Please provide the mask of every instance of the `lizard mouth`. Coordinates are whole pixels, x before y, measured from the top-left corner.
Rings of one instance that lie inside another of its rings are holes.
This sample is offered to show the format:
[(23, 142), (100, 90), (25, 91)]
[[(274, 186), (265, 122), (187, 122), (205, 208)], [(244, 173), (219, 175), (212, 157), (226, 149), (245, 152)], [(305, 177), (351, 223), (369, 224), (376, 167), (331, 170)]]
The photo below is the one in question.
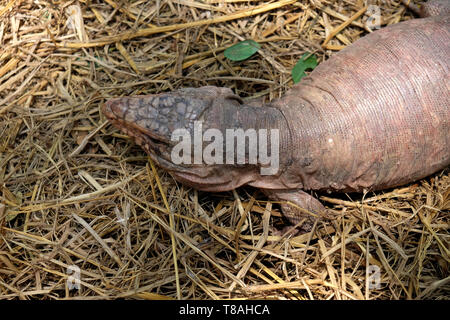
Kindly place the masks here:
[[(144, 149), (151, 157), (155, 161), (166, 169), (174, 169), (169, 160), (170, 150), (174, 143), (171, 141), (171, 137), (168, 126), (161, 125), (161, 117), (157, 113), (151, 102), (154, 100), (152, 96), (140, 96), (142, 97), (118, 98), (108, 100), (102, 107), (102, 112), (113, 125), (130, 137), (133, 141)], [(142, 102), (141, 99), (148, 100), (149, 103)]]

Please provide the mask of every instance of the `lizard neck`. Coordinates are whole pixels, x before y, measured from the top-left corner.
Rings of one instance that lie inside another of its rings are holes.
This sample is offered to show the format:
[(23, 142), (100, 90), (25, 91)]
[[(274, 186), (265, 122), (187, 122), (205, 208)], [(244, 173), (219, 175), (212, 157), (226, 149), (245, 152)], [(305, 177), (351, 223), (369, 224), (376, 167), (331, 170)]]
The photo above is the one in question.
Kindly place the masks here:
[(241, 135), (239, 140), (236, 136), (235, 155), (244, 142), (245, 146), (245, 165), (255, 164), (251, 161), (251, 147), (257, 147), (255, 151), (258, 156), (256, 167), (259, 169), (267, 167), (276, 166), (278, 170), (259, 170), (262, 175), (275, 176), (279, 176), (285, 169), (292, 151), (290, 147), (290, 131), (286, 119), (280, 109), (268, 105), (262, 106), (252, 106), (244, 104), (230, 103), (228, 102), (223, 104), (218, 103), (214, 108), (205, 114), (203, 130), (210, 128), (218, 129), (222, 134), (224, 138), (224, 152), (227, 153), (229, 149), (226, 144), (230, 142), (230, 138), (234, 134)]
[(273, 180), (263, 179), (260, 182), (252, 184), (252, 186), (269, 189), (298, 189), (307, 187), (309, 174), (315, 172), (317, 163), (310, 155), (309, 143), (315, 141), (310, 137), (314, 137), (315, 125), (309, 121), (309, 115), (315, 113), (314, 108), (311, 103), (300, 97), (291, 90), (282, 97), (269, 103), (263, 108), (269, 112), (277, 114), (279, 119), (278, 124), (280, 131), (280, 163), (281, 173)]

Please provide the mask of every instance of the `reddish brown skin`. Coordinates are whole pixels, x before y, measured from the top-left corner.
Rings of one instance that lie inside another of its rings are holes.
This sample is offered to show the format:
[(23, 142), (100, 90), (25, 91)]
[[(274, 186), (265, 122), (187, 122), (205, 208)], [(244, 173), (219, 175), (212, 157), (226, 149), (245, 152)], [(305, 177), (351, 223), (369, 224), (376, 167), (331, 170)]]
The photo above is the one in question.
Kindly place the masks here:
[[(450, 165), (449, 59), (450, 53), (450, 25), (447, 2), (437, 1), (422, 9), (422, 13), (444, 13), (433, 17), (408, 21), (384, 28), (362, 38), (318, 66), (310, 75), (294, 86), (281, 98), (261, 107), (246, 106), (229, 89), (213, 87), (190, 88), (164, 94), (113, 99), (104, 104), (103, 112), (117, 126), (133, 137), (159, 165), (171, 172), (176, 179), (200, 190), (213, 191), (231, 190), (245, 184), (261, 188), (271, 199), (288, 201), (315, 214), (324, 210), (323, 204), (304, 191), (314, 190), (341, 191), (339, 192), (374, 190), (397, 186), (423, 178)], [(170, 132), (180, 127), (192, 130), (193, 121), (200, 118), (207, 128), (217, 128), (223, 132), (227, 128), (278, 128), (280, 132), (280, 169), (278, 174), (270, 176), (259, 175), (259, 165), (176, 165), (170, 162)], [(303, 229), (309, 230), (315, 220), (294, 206), (283, 204), (283, 212), (293, 224), (304, 220)]]

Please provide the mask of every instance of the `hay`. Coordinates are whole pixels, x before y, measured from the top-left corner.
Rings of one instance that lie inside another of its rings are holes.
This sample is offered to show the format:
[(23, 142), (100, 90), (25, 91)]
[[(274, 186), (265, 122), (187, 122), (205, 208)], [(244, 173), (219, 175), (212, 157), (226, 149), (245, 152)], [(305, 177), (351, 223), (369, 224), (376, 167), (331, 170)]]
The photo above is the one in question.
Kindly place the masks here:
[[(262, 97), (267, 100), (278, 97), (291, 86), (290, 70), (305, 51), (314, 52), (322, 61), (368, 32), (363, 1), (247, 1), (231, 0), (113, 1), (75, 1), (9, 0), (0, 3), (0, 299), (103, 299), (107, 298), (172, 299), (449, 299), (449, 237), (450, 181), (448, 169), (416, 183), (398, 189), (360, 195), (318, 195), (330, 210), (310, 234), (276, 233), (284, 224), (277, 204), (269, 202), (258, 190), (244, 187), (232, 192), (214, 194), (195, 191), (177, 183), (164, 171), (155, 167), (130, 139), (108, 124), (99, 111), (100, 104), (110, 97), (167, 91), (182, 87), (198, 87), (206, 84), (229, 87), (245, 98)], [(223, 50), (235, 42), (250, 38), (262, 43), (261, 52), (245, 62), (233, 63), (223, 58)], [(383, 26), (411, 18), (411, 13), (396, 1), (376, 1), (381, 9)], [(80, 290), (70, 290), (73, 284), (79, 270)], [(371, 283), (371, 271), (379, 272), (379, 282)]]

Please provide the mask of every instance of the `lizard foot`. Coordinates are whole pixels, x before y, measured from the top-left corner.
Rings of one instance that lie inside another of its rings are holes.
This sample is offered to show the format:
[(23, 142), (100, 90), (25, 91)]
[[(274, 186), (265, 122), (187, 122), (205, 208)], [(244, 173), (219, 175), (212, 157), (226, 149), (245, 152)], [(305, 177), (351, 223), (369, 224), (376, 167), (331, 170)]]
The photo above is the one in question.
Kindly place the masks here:
[[(316, 221), (326, 209), (316, 198), (301, 190), (274, 190), (264, 189), (263, 192), (272, 200), (277, 201), (281, 201), (281, 209), (283, 214), (289, 221), (293, 225), (297, 225), (300, 230), (300, 233), (306, 233), (311, 231)], [(292, 230), (292, 227), (288, 228)]]

